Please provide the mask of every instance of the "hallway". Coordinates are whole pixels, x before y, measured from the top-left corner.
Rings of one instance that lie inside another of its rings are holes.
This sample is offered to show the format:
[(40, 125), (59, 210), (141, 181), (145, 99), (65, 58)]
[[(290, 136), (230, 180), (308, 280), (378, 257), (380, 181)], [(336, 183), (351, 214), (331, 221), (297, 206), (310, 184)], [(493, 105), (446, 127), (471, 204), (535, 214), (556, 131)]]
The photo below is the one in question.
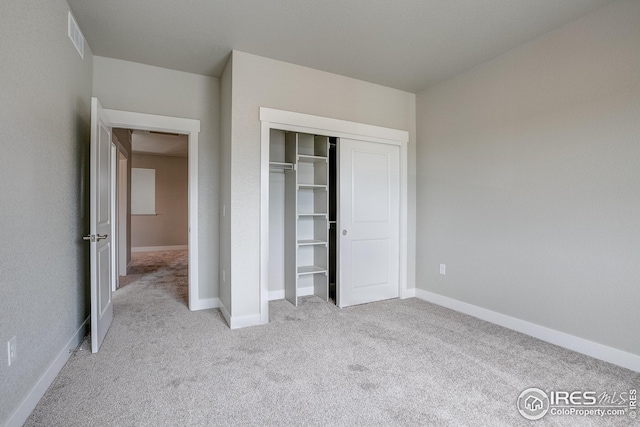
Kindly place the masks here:
[(173, 300), (183, 303), (184, 307), (188, 307), (188, 251), (184, 250), (177, 251), (137, 252), (132, 253), (132, 262), (127, 276), (120, 276), (120, 283), (119, 288), (114, 297), (115, 302), (126, 298), (131, 293), (137, 294), (151, 290), (150, 295), (161, 295), (170, 296)]

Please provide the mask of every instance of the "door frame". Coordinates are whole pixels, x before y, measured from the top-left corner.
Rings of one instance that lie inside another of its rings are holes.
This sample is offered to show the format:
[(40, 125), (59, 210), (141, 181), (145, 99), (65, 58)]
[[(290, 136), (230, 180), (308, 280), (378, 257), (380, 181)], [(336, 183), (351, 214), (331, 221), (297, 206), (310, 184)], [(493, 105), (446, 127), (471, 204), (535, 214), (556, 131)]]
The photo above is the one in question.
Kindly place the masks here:
[[(117, 245), (117, 277), (126, 276), (128, 272), (127, 251), (127, 236), (128, 202), (127, 198), (128, 192), (128, 178), (127, 174), (128, 170), (128, 166), (130, 159), (125, 155), (123, 151), (118, 150), (117, 167), (117, 235), (118, 242)], [(119, 286), (119, 278), (117, 281)]]
[(189, 299), (188, 306), (191, 311), (210, 308), (208, 304), (198, 298), (199, 291), (198, 262), (199, 258), (198, 241), (198, 140), (200, 129), (200, 121), (198, 120), (124, 111), (120, 110), (103, 109), (111, 122), (112, 127), (139, 130), (186, 134), (188, 138), (188, 218), (189, 225), (188, 246), (188, 287)]
[(406, 131), (336, 119), (263, 107), (260, 107), (261, 135), (261, 188), (260, 211), (260, 314), (261, 324), (267, 324), (269, 317), (268, 313), (269, 291), (269, 166), (270, 130), (274, 129), (299, 132), (333, 137), (355, 139), (370, 142), (395, 145), (400, 146), (400, 249), (399, 282), (399, 295), (401, 299), (411, 296), (407, 290), (408, 280), (407, 262), (408, 254), (408, 149), (409, 133)]

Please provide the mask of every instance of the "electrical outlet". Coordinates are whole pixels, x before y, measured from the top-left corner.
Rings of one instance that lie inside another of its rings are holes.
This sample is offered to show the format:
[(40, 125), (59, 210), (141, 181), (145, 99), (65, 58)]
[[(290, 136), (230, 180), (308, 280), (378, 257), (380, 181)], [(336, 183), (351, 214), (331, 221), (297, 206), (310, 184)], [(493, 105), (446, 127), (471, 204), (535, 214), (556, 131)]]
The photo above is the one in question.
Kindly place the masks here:
[(440, 273), (441, 275), (445, 275), (446, 273), (446, 265), (444, 264), (440, 264)]
[(12, 363), (14, 363), (17, 357), (17, 339), (14, 335), (14, 337), (10, 339), (7, 343), (7, 346), (8, 366), (11, 366)]

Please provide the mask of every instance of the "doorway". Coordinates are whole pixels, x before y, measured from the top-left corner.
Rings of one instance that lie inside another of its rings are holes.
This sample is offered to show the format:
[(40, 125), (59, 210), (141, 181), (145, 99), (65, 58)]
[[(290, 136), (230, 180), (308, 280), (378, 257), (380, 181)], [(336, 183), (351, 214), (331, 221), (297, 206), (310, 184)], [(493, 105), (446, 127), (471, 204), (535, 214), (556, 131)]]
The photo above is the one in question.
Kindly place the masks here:
[[(198, 298), (199, 281), (198, 276), (198, 261), (199, 257), (198, 244), (198, 137), (200, 129), (200, 120), (186, 119), (116, 110), (104, 109), (105, 113), (109, 119), (113, 128), (123, 128), (137, 131), (154, 132), (186, 135), (188, 150), (188, 215), (188, 306), (191, 311), (207, 308)], [(128, 168), (132, 165), (129, 162)]]

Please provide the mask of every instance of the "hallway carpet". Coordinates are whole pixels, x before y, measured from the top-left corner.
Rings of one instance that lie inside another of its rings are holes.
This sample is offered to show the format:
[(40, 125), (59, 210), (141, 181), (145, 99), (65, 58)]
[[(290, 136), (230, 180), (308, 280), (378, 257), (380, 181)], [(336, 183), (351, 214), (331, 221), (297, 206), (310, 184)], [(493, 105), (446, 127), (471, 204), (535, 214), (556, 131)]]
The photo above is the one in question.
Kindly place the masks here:
[(218, 309), (190, 312), (186, 303), (187, 282), (186, 253), (135, 254), (134, 279), (117, 291), (114, 300), (114, 321), (99, 353), (92, 355), (87, 341), (75, 352), (29, 418), (26, 426), (303, 426), (550, 425), (628, 425), (633, 421), (628, 416), (612, 417), (547, 416), (532, 424), (517, 412), (516, 402), (522, 390), (535, 386), (545, 390), (587, 390), (621, 392), (640, 387), (640, 374), (539, 341), (534, 338), (416, 299), (386, 301), (341, 310), (314, 297), (304, 298), (298, 308), (283, 300), (270, 302), (270, 324), (230, 331)]

